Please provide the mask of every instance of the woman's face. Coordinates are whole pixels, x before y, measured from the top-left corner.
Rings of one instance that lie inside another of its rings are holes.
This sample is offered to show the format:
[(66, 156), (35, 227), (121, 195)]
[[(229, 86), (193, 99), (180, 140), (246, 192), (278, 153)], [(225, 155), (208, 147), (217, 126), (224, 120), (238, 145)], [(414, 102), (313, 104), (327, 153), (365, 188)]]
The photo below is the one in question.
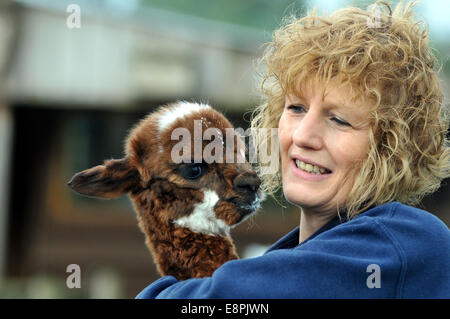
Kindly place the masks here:
[[(309, 211), (324, 212), (335, 212), (337, 205), (343, 204), (355, 181), (355, 169), (357, 161), (366, 158), (369, 147), (369, 119), (368, 107), (361, 102), (350, 101), (349, 87), (337, 88), (333, 86), (328, 86), (326, 96), (322, 85), (314, 85), (310, 83), (303, 87), (301, 96), (286, 95), (284, 109), (280, 119), (278, 132), (280, 141), (282, 168), (283, 191), (286, 198), (291, 203)], [(344, 183), (344, 177), (351, 177)]]

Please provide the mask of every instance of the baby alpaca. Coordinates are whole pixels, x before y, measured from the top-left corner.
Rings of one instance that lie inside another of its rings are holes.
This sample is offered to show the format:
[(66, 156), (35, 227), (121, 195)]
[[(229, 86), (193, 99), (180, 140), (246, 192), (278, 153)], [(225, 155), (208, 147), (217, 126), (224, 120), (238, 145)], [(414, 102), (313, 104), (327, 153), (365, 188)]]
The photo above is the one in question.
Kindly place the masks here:
[[(263, 195), (259, 188), (260, 180), (249, 163), (242, 158), (245, 148), (241, 140), (235, 135), (231, 138), (226, 136), (232, 132), (232, 126), (226, 118), (208, 105), (195, 103), (177, 102), (160, 108), (143, 119), (129, 134), (126, 144), (126, 155), (123, 159), (107, 160), (102, 164), (75, 174), (68, 185), (75, 191), (84, 195), (103, 198), (115, 198), (125, 194), (129, 195), (137, 215), (140, 227), (146, 238), (146, 243), (150, 250), (161, 275), (171, 275), (180, 280), (197, 277), (211, 276), (216, 269), (227, 261), (238, 258), (234, 245), (229, 235), (230, 228), (236, 225), (258, 209)], [(179, 133), (188, 133), (182, 140)], [(205, 139), (207, 131), (212, 135)], [(230, 152), (234, 160), (230, 161)], [(240, 155), (242, 160), (236, 160)], [(213, 134), (215, 139), (211, 140)]]

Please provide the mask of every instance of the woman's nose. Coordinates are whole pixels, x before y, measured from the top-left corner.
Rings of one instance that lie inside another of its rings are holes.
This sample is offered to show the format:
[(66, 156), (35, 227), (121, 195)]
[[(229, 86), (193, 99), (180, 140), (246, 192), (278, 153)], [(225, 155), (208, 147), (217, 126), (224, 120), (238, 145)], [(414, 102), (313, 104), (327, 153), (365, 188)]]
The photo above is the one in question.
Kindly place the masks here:
[(303, 117), (300, 121), (298, 125), (295, 129), (292, 136), (293, 142), (296, 146), (302, 148), (315, 149), (319, 149), (323, 146), (324, 130), (322, 120), (320, 114), (310, 109)]

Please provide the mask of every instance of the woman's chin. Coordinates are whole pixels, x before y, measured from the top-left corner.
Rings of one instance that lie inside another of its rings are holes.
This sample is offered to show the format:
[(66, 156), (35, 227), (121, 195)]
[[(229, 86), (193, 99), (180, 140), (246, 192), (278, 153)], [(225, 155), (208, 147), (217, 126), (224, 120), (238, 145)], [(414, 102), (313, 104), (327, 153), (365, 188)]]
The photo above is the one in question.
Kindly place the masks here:
[(291, 204), (296, 206), (303, 207), (316, 207), (321, 206), (324, 202), (325, 201), (323, 196), (314, 195), (310, 195), (308, 196), (307, 194), (303, 193), (297, 189), (292, 189), (294, 190), (290, 191), (287, 188), (284, 192), (285, 199)]

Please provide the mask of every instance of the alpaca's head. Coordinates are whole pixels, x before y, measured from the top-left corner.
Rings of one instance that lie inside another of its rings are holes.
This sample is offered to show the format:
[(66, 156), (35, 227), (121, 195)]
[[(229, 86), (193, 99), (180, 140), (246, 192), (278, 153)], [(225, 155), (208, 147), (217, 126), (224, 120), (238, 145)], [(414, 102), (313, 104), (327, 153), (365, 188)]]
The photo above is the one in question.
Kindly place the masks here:
[(250, 165), (245, 159), (245, 146), (241, 139), (234, 133), (232, 126), (224, 116), (206, 104), (179, 102), (161, 108), (147, 116), (129, 134), (126, 144), (126, 156), (122, 159), (105, 161), (104, 165), (100, 165), (76, 174), (69, 183), (70, 187), (78, 193), (90, 196), (105, 198), (114, 198), (128, 193), (133, 201), (140, 218), (146, 219), (146, 214), (151, 214), (160, 221), (182, 227), (187, 227), (196, 232), (215, 234), (226, 234), (231, 226), (235, 225), (258, 209), (263, 196), (259, 188), (260, 180)]

